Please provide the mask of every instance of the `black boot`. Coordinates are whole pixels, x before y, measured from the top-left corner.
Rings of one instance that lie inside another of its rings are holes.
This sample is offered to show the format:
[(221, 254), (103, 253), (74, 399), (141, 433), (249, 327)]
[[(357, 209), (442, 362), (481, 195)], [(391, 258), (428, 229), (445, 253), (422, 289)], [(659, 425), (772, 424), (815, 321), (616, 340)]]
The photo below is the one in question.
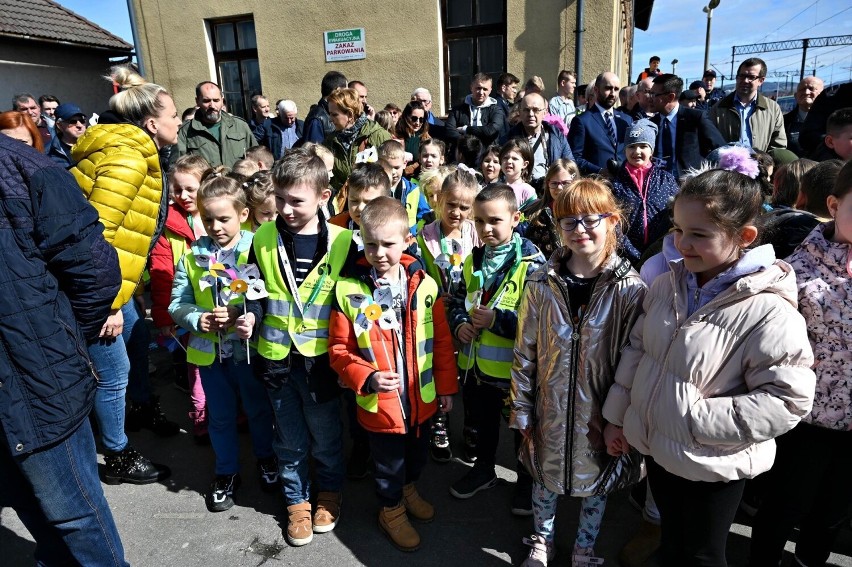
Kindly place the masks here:
[(163, 480), (170, 476), (171, 471), (167, 466), (153, 463), (128, 444), (122, 451), (110, 454), (105, 454), (105, 465), (103, 482), (110, 485), (115, 485), (123, 483), (140, 484), (148, 484)]
[(158, 436), (167, 437), (175, 435), (180, 432), (180, 426), (175, 422), (169, 421), (163, 413), (159, 403), (159, 397), (152, 397), (148, 403), (138, 403), (130, 402), (127, 410), (125, 422), (125, 431), (136, 432), (143, 428), (151, 430)]
[(430, 443), (430, 454), (433, 460), (443, 463), (451, 461), (452, 453), (449, 441), (448, 420), (447, 414), (439, 412), (435, 414), (432, 420), (432, 425)]

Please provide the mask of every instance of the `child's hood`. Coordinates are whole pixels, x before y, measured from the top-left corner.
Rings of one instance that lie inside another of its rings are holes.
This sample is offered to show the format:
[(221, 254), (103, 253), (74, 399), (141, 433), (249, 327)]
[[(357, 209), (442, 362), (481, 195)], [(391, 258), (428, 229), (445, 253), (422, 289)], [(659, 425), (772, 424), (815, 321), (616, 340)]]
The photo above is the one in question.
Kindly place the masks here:
[[(218, 250), (218, 246), (214, 242), (212, 238), (208, 236), (203, 236), (192, 243), (191, 248), (194, 255), (209, 255)], [(249, 249), (252, 243), (253, 232), (241, 230), (239, 240), (234, 248), (237, 255)]]
[[(687, 290), (690, 315), (701, 306), (705, 305), (722, 293), (733, 286), (732, 298), (766, 292), (778, 295), (796, 308), (798, 303), (795, 275), (790, 265), (775, 258), (774, 250), (771, 245), (766, 244), (747, 251), (733, 266), (715, 277), (702, 287), (698, 287), (696, 275), (687, 271)], [(682, 276), (685, 269), (682, 261), (674, 261), (671, 268), (677, 274)], [(693, 304), (695, 297), (699, 298), (697, 304)]]

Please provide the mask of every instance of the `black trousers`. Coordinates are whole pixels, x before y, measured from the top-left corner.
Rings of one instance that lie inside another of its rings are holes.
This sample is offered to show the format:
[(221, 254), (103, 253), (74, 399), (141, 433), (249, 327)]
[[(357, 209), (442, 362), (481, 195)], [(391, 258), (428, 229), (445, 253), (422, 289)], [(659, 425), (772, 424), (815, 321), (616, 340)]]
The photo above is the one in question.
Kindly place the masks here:
[(373, 475), (376, 483), (376, 490), (380, 505), (384, 507), (395, 507), (401, 500), (404, 485), (418, 481), (428, 459), (429, 424), (425, 423), (415, 428), (410, 428), (406, 434), (379, 433), (367, 431), (375, 470)]
[[(482, 381), (477, 382), (475, 377), (469, 375), (464, 387), (466, 413), (470, 415), (470, 424), (477, 432), (477, 458), (474, 467), (493, 470), (495, 465), (501, 425), (504, 414), (508, 407), (509, 390), (497, 387)], [(517, 455), (523, 438), (518, 430), (513, 430), (514, 455)], [(526, 481), (529, 474), (523, 466), (516, 460), (515, 469), (520, 477), (524, 477), (521, 482)]]
[(798, 525), (800, 529), (796, 547), (796, 558), (807, 567), (825, 565), (839, 527), (847, 517), (852, 495), (852, 483), (849, 478), (852, 467), (852, 432), (829, 429), (801, 422), (791, 431), (776, 439), (778, 448), (774, 466), (767, 474), (765, 498), (756, 517), (752, 534), (751, 567), (777, 566), (783, 555), (783, 548), (793, 529)]
[(662, 536), (660, 554), (664, 567), (727, 567), (725, 552), (728, 534), (742, 496), (745, 480), (722, 482), (709, 482), (691, 481), (670, 473), (648, 456), (648, 480), (661, 515)]

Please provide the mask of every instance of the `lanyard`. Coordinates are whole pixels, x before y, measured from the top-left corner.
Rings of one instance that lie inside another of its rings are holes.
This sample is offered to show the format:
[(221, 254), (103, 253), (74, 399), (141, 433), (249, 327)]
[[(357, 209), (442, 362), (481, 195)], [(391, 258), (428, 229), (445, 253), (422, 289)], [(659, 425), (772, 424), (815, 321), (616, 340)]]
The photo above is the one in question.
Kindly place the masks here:
[(278, 250), (293, 300), (297, 307), (303, 319), (306, 311), (315, 301), (320, 291), (327, 276), (328, 268), (328, 256), (331, 250), (330, 233), (327, 237), (327, 244), (324, 263), (320, 270), (321, 275), (319, 280), (313, 289), (307, 301), (303, 304), (296, 281), (291, 263), (280, 234), (278, 236)]
[[(402, 366), (403, 334), (404, 313), (407, 307), (407, 276), (402, 265), (398, 265), (399, 273), (399, 278), (397, 283), (400, 293), (400, 302), (401, 300), (400, 312), (395, 330), (396, 341), (395, 364), (397, 369)], [(393, 304), (395, 298), (393, 292), (395, 286), (389, 282), (384, 278), (378, 278), (374, 267), (371, 271), (371, 277), (376, 288), (380, 288), (380, 282), (391, 290), (391, 303), (390, 308), (394, 313), (394, 317), (397, 318), (397, 314)]]

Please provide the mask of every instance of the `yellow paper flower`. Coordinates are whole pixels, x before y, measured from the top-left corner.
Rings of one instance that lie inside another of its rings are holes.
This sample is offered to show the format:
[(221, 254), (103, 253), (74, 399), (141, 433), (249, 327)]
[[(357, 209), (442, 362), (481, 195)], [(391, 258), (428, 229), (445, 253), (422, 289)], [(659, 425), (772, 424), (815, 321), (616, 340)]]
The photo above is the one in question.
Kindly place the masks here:
[(460, 254), (456, 253), (452, 254), (450, 258), (450, 262), (452, 266), (458, 266), (462, 263), (462, 259)]
[(232, 281), (229, 287), (232, 292), (240, 294), (240, 293), (244, 293), (247, 291), (248, 287), (247, 283), (244, 280), (238, 279), (233, 281)]
[(210, 273), (216, 277), (220, 277), (220, 276), (224, 275), (226, 268), (222, 263), (216, 263), (209, 267)]
[(368, 320), (373, 321), (378, 320), (381, 315), (382, 311), (381, 307), (377, 304), (373, 304), (366, 307), (364, 313)]

